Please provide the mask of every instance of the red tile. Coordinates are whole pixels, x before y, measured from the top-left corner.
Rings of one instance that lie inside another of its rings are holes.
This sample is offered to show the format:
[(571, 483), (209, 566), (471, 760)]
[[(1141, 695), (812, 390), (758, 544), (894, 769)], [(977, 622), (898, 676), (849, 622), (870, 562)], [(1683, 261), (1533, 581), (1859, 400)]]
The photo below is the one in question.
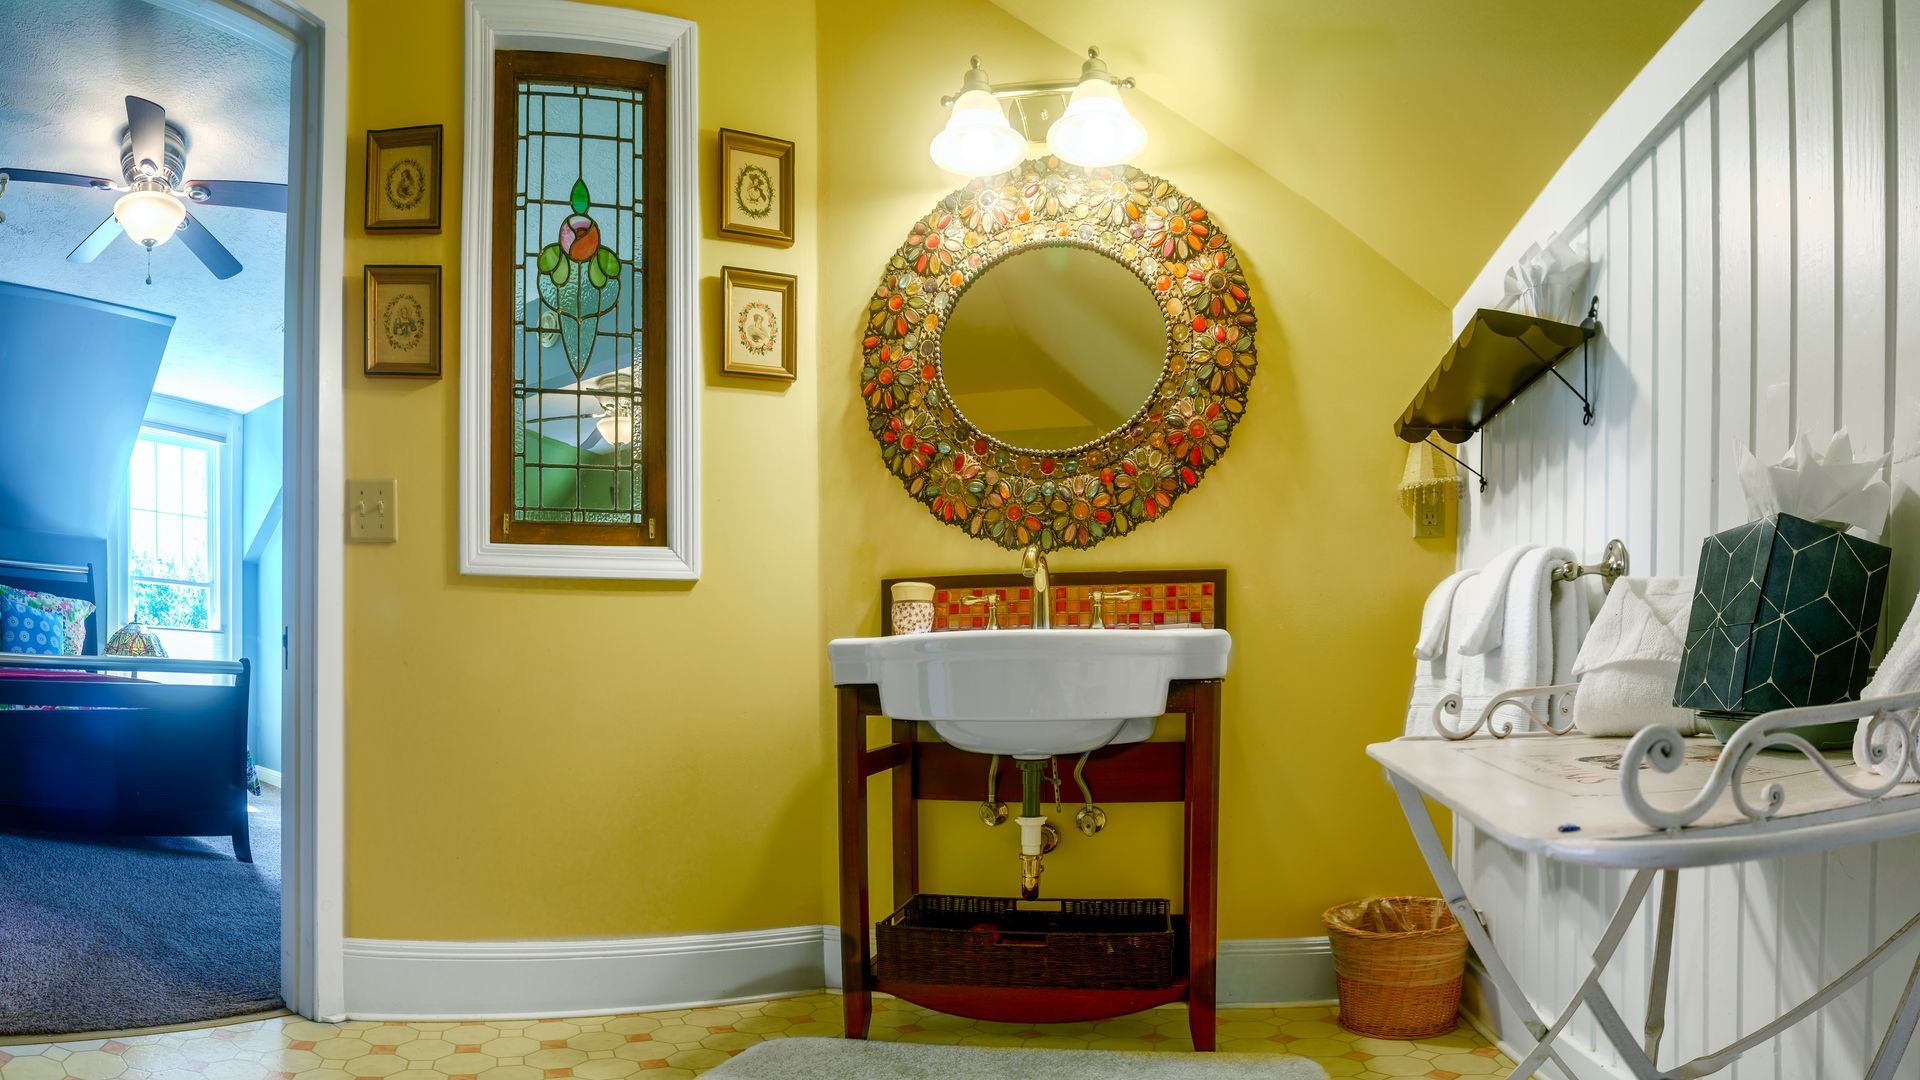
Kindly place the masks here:
[(311, 1050), (315, 1044), (311, 1041), (297, 1040), (288, 1042), (288, 1048), (294, 1050)]
[(628, 1034), (626, 1038), (628, 1043), (639, 1042), (652, 1041), (649, 1034), (642, 1033)]
[(0, 1065), (4, 1065), (8, 1061), (12, 1060), (12, 1056), (3, 1051), (0, 1051)]
[(1170, 1037), (1156, 1032), (1142, 1036), (1142, 1040), (1152, 1043), (1156, 1043), (1168, 1041)]
[(1355, 1050), (1339, 1056), (1358, 1062), (1366, 1062), (1371, 1060), (1375, 1056), (1360, 1050)]
[(921, 1026), (917, 1024), (910, 1023), (897, 1028), (896, 1030), (903, 1033), (911, 1033), (923, 1030)]
[[(478, 1053), (480, 1050), (480, 1044), (458, 1044), (456, 1047), (456, 1053)], [(542, 1042), (542, 1047), (565, 1045), (561, 1043), (556, 1043), (550, 1044), (546, 1042)]]
[(100, 1048), (105, 1051), (112, 1054), (119, 1055), (126, 1053), (129, 1048), (126, 1044), (121, 1043), (117, 1041), (108, 1041)]
[(717, 1034), (733, 1032), (735, 1030), (733, 1026), (729, 1025), (720, 1025), (718, 1026), (710, 1026), (706, 1029), (713, 1034)]
[(574, 1074), (572, 1068), (563, 1068), (544, 1069), (544, 1076), (548, 1078), (557, 1078), (570, 1077)]
[(566, 1048), (566, 1040), (540, 1040), (539, 1045), (544, 1049)]
[(377, 1054), (394, 1054), (396, 1051), (396, 1045), (383, 1045), (374, 1045), (371, 1049), (372, 1053)]

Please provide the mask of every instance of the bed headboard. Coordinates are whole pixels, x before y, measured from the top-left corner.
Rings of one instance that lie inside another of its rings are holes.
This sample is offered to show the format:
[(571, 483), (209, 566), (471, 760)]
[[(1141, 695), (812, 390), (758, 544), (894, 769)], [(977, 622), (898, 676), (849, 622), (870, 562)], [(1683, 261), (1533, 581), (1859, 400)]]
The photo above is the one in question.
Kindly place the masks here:
[(105, 642), (103, 605), (107, 554), (105, 539), (52, 534), (0, 527), (0, 583), (85, 600), (96, 606), (87, 623), (86, 654), (99, 655)]

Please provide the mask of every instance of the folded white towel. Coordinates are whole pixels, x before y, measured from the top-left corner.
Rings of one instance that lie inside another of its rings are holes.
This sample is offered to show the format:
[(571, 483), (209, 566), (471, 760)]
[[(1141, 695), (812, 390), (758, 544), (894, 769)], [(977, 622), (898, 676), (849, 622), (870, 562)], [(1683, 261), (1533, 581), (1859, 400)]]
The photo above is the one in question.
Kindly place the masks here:
[(1623, 578), (1615, 581), (1585, 639), (1571, 673), (1580, 680), (1574, 706), (1574, 721), (1583, 733), (1600, 736), (1629, 736), (1648, 726), (1663, 724), (1691, 734), (1699, 724), (1693, 712), (1672, 705), (1683, 653), (1694, 588), (1690, 578)]
[(1509, 586), (1520, 560), (1530, 552), (1539, 550), (1536, 545), (1520, 545), (1501, 552), (1478, 574), (1482, 588), (1477, 593), (1478, 602), (1469, 609), (1470, 618), (1462, 628), (1464, 632), (1454, 639), (1456, 651), (1465, 656), (1486, 655), (1501, 646), (1508, 612)]
[(1414, 651), (1417, 658), (1430, 661), (1444, 658), (1448, 642), (1448, 627), (1456, 594), (1462, 582), (1480, 573), (1476, 568), (1456, 572), (1445, 579), (1430, 593), (1423, 608), (1420, 635)]
[[(1574, 582), (1557, 582), (1552, 577), (1554, 570), (1575, 558), (1570, 548), (1537, 547), (1524, 554), (1516, 564), (1510, 583), (1502, 648), (1509, 652), (1506, 670), (1517, 677), (1530, 669), (1535, 673), (1531, 681), (1515, 685), (1546, 685), (1572, 681), (1572, 666), (1589, 625), (1587, 593)], [(1530, 702), (1537, 717), (1547, 717), (1550, 702), (1543, 696)], [(1528, 655), (1514, 654), (1517, 645), (1532, 644)]]
[(1444, 579), (1429, 595), (1423, 609), (1420, 637), (1415, 648), (1416, 665), (1404, 730), (1405, 735), (1433, 735), (1430, 718), (1434, 707), (1444, 696), (1459, 691), (1459, 681), (1451, 672), (1449, 625), (1453, 615), (1456, 596), (1462, 583), (1478, 574), (1478, 570), (1461, 570)]
[[(1880, 665), (1863, 690), (1862, 698), (1871, 698), (1920, 690), (1920, 619), (1910, 614)], [(1853, 748), (1853, 760), (1862, 769), (1882, 777), (1891, 776), (1899, 761), (1889, 758), (1876, 764), (1868, 758), (1867, 717), (1858, 723)], [(1917, 710), (1903, 710), (1892, 715), (1903, 725), (1910, 725)], [(1909, 767), (1900, 783), (1920, 783), (1920, 773)], [(1889, 735), (1883, 731), (1879, 741), (1883, 750), (1888, 749)]]
[[(1497, 557), (1481, 575), (1465, 584), (1455, 602), (1456, 618), (1452, 631), (1458, 644), (1456, 660), (1464, 719), (1478, 718), (1492, 699), (1517, 688), (1549, 684), (1554, 676), (1550, 568), (1572, 556), (1567, 550), (1524, 544)], [(1497, 632), (1490, 629), (1487, 613), (1491, 608), (1501, 611)], [(1545, 700), (1528, 701), (1536, 716), (1545, 717)], [(1519, 720), (1517, 712), (1501, 718)]]

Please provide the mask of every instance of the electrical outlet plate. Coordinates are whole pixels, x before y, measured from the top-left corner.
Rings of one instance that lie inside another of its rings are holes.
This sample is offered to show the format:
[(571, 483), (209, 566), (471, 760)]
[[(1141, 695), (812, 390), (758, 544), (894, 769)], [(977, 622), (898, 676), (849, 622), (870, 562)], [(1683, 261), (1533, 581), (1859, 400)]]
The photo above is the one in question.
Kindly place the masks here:
[(349, 541), (367, 543), (389, 543), (397, 541), (397, 481), (389, 479), (349, 481), (346, 502)]
[(1447, 535), (1446, 524), (1446, 509), (1444, 501), (1437, 499), (1422, 499), (1415, 502), (1413, 513), (1413, 536), (1418, 539), (1434, 539), (1443, 538)]

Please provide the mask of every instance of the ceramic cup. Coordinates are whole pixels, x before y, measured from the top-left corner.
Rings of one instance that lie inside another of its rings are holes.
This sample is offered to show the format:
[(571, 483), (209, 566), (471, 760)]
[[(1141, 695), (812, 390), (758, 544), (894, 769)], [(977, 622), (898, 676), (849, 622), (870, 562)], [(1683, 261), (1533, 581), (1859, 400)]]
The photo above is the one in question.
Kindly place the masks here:
[(933, 602), (934, 586), (925, 582), (900, 582), (893, 585), (891, 591), (891, 623), (895, 634), (916, 634), (932, 632), (934, 608)]

